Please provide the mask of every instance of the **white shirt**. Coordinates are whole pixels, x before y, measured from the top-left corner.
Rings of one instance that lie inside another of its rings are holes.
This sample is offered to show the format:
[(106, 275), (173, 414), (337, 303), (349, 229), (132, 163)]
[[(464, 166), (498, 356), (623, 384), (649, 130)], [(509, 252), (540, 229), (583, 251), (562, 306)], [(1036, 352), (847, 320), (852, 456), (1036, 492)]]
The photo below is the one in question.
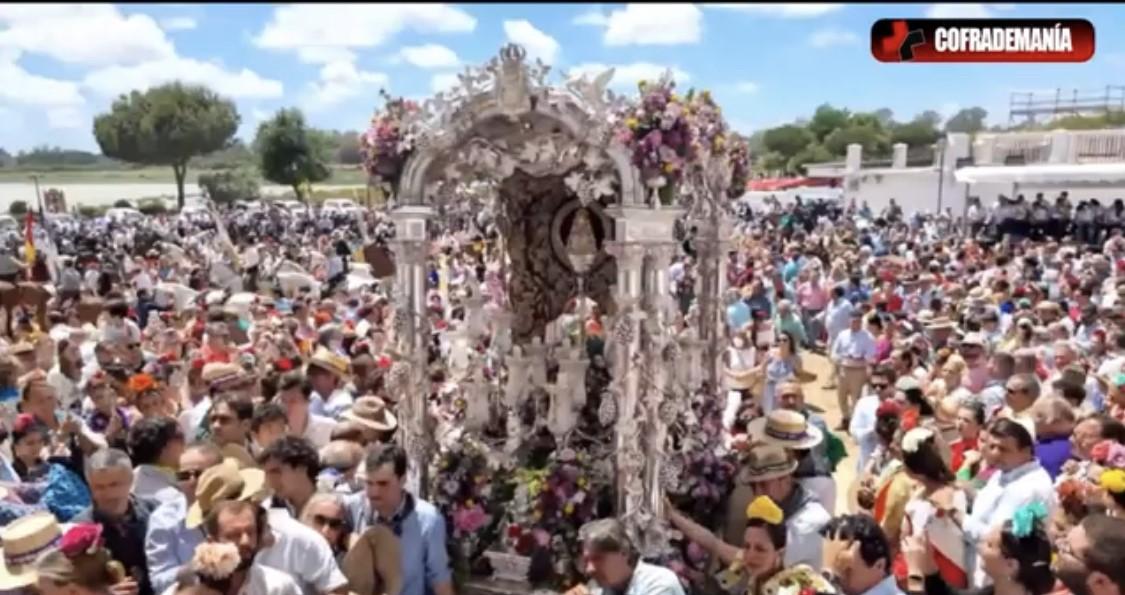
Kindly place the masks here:
[(818, 571), (823, 567), (823, 537), (820, 532), (832, 517), (817, 499), (808, 500), (795, 514), (786, 519), (787, 539), (787, 547), (785, 548), (784, 563), (787, 567), (805, 563)]
[(849, 426), (849, 433), (860, 447), (860, 452), (857, 462), (857, 471), (862, 471), (871, 455), (878, 444), (878, 437), (875, 433), (875, 426), (877, 418), (877, 411), (881, 401), (880, 397), (874, 393), (867, 392), (855, 404)]
[(285, 509), (270, 509), (269, 514), (269, 525), (276, 538), (283, 535), (286, 539), (275, 539), (275, 544), (258, 552), (254, 565), (265, 565), (285, 572), (292, 576), (306, 595), (313, 595), (330, 592), (347, 584), (347, 580), (341, 571), (326, 540), (318, 533), (293, 519)]
[(850, 317), (853, 306), (846, 298), (841, 298), (837, 301), (830, 303), (826, 311), (826, 329), (832, 341), (842, 332), (848, 329), (850, 322)]
[(333, 419), (310, 413), (302, 437), (309, 441), (315, 448), (319, 450), (328, 444), (331, 440), (331, 435), (337, 424)]
[[(1018, 509), (1028, 504), (1040, 502), (1047, 506), (1048, 510), (1052, 510), (1055, 500), (1055, 492), (1052, 480), (1036, 459), (1010, 471), (994, 474), (978, 493), (973, 505), (972, 512), (963, 524), (966, 542), (970, 544), (977, 544), (993, 528), (1011, 519)], [(973, 587), (980, 588), (991, 584), (979, 560), (973, 578)]]
[(853, 360), (862, 360), (870, 364), (875, 363), (876, 355), (876, 342), (872, 335), (866, 330), (853, 331), (849, 328), (840, 333), (832, 344), (831, 359), (838, 363)]

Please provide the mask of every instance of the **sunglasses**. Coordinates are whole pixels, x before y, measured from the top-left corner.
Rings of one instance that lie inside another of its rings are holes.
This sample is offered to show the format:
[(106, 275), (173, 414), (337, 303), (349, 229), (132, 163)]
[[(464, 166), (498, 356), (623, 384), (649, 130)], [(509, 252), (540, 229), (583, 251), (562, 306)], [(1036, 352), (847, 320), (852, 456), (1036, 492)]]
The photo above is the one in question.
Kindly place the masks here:
[(184, 481), (184, 482), (199, 478), (203, 474), (204, 470), (181, 470), (177, 471), (175, 476), (178, 481)]
[(889, 386), (889, 384), (881, 383), (871, 383), (870, 385), (873, 390), (880, 391), (887, 389)]
[(345, 519), (329, 517), (317, 514), (313, 516), (313, 522), (320, 526), (327, 526), (331, 529), (336, 530), (343, 528), (345, 524)]

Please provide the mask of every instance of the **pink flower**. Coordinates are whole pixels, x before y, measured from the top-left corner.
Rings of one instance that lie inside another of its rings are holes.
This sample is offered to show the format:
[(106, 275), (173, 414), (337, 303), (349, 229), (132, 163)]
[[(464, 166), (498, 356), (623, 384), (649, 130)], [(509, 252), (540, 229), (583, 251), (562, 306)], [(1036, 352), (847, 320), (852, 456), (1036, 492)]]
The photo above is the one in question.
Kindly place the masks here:
[(456, 530), (462, 533), (473, 533), (485, 527), (491, 522), (491, 518), (483, 509), (480, 505), (475, 505), (470, 508), (458, 508), (454, 511), (453, 516), (454, 525)]
[(73, 558), (80, 555), (93, 553), (101, 545), (103, 528), (101, 524), (91, 523), (74, 524), (62, 537), (59, 548), (67, 558)]

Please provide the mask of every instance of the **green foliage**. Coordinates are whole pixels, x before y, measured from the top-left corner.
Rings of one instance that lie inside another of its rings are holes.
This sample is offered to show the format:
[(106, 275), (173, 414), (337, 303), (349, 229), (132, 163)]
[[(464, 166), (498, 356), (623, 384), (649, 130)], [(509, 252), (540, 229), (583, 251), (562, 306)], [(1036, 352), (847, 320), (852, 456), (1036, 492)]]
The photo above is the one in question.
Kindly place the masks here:
[(120, 199), (113, 203), (113, 208), (134, 208), (134, 205), (129, 201), (124, 199)]
[(1111, 112), (1109, 113), (1087, 116), (1068, 116), (1056, 119), (1045, 125), (1044, 128), (1049, 129), (1082, 130), (1091, 130), (1109, 128), (1117, 128), (1125, 126), (1125, 112)]
[(244, 201), (257, 200), (260, 196), (260, 188), (256, 172), (246, 168), (235, 169), (203, 174), (198, 176), (198, 184), (210, 199), (221, 204), (229, 204), (240, 200)]
[(807, 126), (808, 131), (814, 134), (817, 141), (822, 142), (835, 130), (844, 126), (849, 122), (849, 113), (847, 110), (834, 108), (828, 104), (824, 104), (819, 106)]
[(292, 187), (299, 200), (304, 200), (302, 185), (327, 179), (332, 174), (329, 166), (331, 147), (331, 139), (327, 134), (308, 128), (300, 109), (282, 109), (271, 119), (260, 124), (254, 144), (259, 160), (259, 169), (267, 180)]
[[(78, 168), (97, 166), (112, 166), (112, 161), (104, 156), (90, 152), (43, 145), (28, 151), (21, 151), (14, 158), (14, 164), (19, 167), (24, 168), (54, 169), (71, 167)], [(8, 155), (6, 160), (13, 161), (12, 157)]]
[(22, 200), (16, 200), (11, 203), (9, 207), (9, 214), (14, 217), (22, 217), (28, 212), (29, 208), (28, 203)]
[(852, 124), (845, 127), (836, 129), (825, 138), (824, 147), (830, 154), (842, 156), (846, 154), (847, 146), (854, 143), (862, 146), (864, 155), (875, 156), (888, 154), (890, 147), (889, 139), (884, 131), (879, 128), (869, 125), (856, 125)]
[(960, 110), (945, 123), (945, 132), (975, 133), (985, 129), (985, 120), (988, 113), (985, 109), (978, 107), (973, 107)]
[(189, 159), (225, 148), (236, 131), (240, 120), (234, 105), (205, 87), (175, 82), (156, 87), (144, 92), (135, 91), (116, 100), (109, 111), (96, 117), (94, 121), (94, 135), (103, 153), (110, 157), (137, 164), (172, 166), (177, 186), (177, 205), (182, 208), (184, 201), (183, 186)]
[(921, 117), (909, 123), (894, 125), (890, 132), (890, 140), (892, 144), (899, 143), (904, 143), (911, 147), (927, 146), (937, 142), (941, 135), (933, 121)]
[(816, 141), (815, 135), (806, 128), (795, 125), (785, 125), (765, 131), (762, 141), (766, 151), (779, 153), (787, 159), (812, 143)]
[(145, 198), (139, 200), (138, 203), (137, 210), (146, 215), (160, 215), (167, 214), (169, 211), (163, 199), (157, 198)]
[(824, 162), (833, 160), (834, 155), (823, 146), (816, 144), (812, 144), (801, 150), (786, 163), (788, 171), (804, 173), (806, 164)]

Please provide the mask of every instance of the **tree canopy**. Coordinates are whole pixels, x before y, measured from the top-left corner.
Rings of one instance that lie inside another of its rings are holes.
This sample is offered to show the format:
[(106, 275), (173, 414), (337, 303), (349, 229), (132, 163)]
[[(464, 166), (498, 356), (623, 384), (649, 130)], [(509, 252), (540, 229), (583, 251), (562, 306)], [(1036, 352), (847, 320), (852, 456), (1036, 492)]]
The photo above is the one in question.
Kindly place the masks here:
[(297, 109), (282, 109), (272, 118), (260, 124), (254, 144), (259, 158), (259, 167), (264, 178), (276, 183), (292, 187), (299, 200), (305, 200), (304, 185), (321, 181), (330, 177), (331, 139), (323, 133), (307, 127), (302, 112)]
[(184, 203), (184, 181), (189, 160), (227, 147), (237, 130), (240, 119), (234, 104), (205, 87), (174, 82), (150, 89), (144, 92), (135, 91), (116, 100), (109, 111), (96, 117), (94, 121), (94, 135), (102, 151), (106, 156), (132, 163), (172, 166), (177, 186), (177, 204), (181, 209)]

